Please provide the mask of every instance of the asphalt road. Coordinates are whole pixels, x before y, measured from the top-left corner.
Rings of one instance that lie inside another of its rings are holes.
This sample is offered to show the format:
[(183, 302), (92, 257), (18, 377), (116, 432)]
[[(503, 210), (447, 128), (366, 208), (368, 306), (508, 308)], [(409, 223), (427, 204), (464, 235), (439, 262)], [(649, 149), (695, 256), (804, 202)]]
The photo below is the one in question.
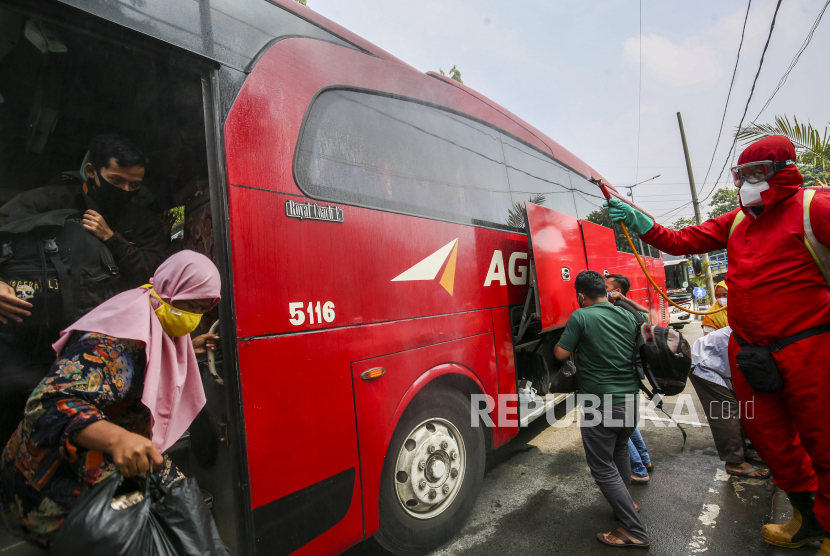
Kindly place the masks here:
[[(521, 431), (510, 443), (492, 454), (476, 506), (467, 524), (452, 541), (433, 552), (431, 556), (580, 555), (613, 554), (620, 550), (602, 545), (595, 538), (597, 533), (610, 531), (618, 527), (611, 510), (589, 473), (578, 428), (574, 422), (565, 428), (551, 427), (543, 418)], [(676, 427), (658, 419), (667, 417), (659, 412), (641, 422), (641, 430), (656, 468), (649, 486), (632, 486), (632, 494), (642, 505), (641, 516), (651, 536), (651, 549), (637, 553), (671, 556), (769, 555), (772, 549), (760, 539), (760, 527), (769, 520), (774, 488), (771, 481), (729, 477), (717, 455), (704, 413), (690, 383), (683, 395), (665, 400), (666, 411), (672, 415), (676, 404), (683, 408), (681, 420), (693, 422), (688, 406), (694, 403), (702, 426), (683, 425), (688, 437), (684, 449), (681, 433)], [(347, 556), (385, 556), (389, 555), (371, 538), (348, 551)], [(684, 335), (692, 342), (700, 336), (699, 320), (683, 328)]]

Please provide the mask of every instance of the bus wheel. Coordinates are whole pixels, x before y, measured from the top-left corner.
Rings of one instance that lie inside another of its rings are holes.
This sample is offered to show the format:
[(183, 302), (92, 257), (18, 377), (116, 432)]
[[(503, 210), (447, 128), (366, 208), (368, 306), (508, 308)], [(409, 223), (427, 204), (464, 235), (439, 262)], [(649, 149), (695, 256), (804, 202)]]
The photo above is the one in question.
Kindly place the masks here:
[(416, 398), (404, 414), (396, 429), (385, 458), (381, 481), (379, 504), (380, 526), (376, 539), (387, 549), (400, 556), (414, 556), (423, 554), (446, 541), (459, 530), (471, 512), (483, 480), (485, 464), (485, 440), (483, 428), (470, 426), (471, 407), (469, 400), (459, 392), (451, 389), (432, 389)]

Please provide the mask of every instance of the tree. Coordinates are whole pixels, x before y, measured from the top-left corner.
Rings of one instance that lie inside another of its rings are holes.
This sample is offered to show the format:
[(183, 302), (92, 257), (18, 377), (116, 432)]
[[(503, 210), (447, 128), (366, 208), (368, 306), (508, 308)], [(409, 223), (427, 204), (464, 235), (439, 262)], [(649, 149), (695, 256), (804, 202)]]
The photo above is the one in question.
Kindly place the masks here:
[(804, 179), (804, 186), (826, 186), (830, 185), (830, 174), (827, 169), (817, 165), (805, 164), (798, 167)]
[(696, 219), (689, 217), (682, 217), (677, 219), (674, 223), (669, 226), (671, 229), (678, 230), (687, 227), (696, 225)]
[(830, 133), (826, 127), (822, 135), (810, 124), (800, 124), (794, 115), (794, 124), (790, 123), (787, 116), (775, 116), (775, 124), (751, 124), (736, 131), (736, 138), (746, 144), (773, 135), (783, 135), (790, 139), (795, 147), (799, 162), (822, 166), (824, 168), (830, 166)]
[(734, 187), (728, 186), (727, 187), (718, 189), (715, 193), (709, 206), (712, 209), (708, 212), (709, 218), (715, 218), (731, 211), (739, 207), (738, 196), (738, 189)]
[(299, 3), (305, 6), (307, 6), (307, 0), (295, 0)]
[[(458, 82), (463, 84), (463, 80), (462, 80), (460, 71), (455, 64), (450, 71), (449, 69), (449, 77), (454, 80)], [(443, 75), (448, 75), (443, 70), (439, 68), (439, 72)]]
[[(526, 226), (525, 227), (524, 209), (525, 211), (524, 203), (517, 201), (508, 210), (508, 214), (507, 225), (516, 228), (517, 230), (524, 231)], [(540, 194), (536, 194), (528, 199), (528, 202), (539, 205), (542, 205), (546, 199), (544, 195)]]
[[(586, 215), (585, 220), (613, 230), (615, 235), (615, 240), (618, 251), (632, 253), (630, 245), (620, 224), (612, 220), (608, 211), (606, 208), (600, 208)], [(629, 232), (634, 242), (638, 238), (633, 232)]]
[(601, 208), (592, 212), (587, 215), (586, 220), (604, 227), (608, 228), (612, 228), (612, 221), (607, 209)]

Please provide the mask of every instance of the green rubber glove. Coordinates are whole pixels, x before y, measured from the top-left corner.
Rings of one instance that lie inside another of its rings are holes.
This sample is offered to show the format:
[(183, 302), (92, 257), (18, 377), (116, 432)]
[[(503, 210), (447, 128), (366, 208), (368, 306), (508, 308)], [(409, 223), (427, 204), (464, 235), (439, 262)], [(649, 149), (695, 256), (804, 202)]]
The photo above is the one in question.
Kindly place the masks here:
[(617, 199), (612, 198), (610, 201), (606, 201), (603, 206), (608, 207), (610, 217), (615, 221), (623, 221), (627, 228), (633, 231), (639, 235), (643, 235), (650, 231), (654, 224), (654, 220), (641, 212), (632, 206)]

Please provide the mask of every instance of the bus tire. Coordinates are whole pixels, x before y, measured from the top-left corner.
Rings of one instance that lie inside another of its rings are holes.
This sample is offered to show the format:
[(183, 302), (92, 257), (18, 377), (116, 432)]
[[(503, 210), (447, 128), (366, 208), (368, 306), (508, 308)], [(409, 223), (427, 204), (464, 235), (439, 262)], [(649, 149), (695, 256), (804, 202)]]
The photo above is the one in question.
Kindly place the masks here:
[(375, 538), (383, 547), (399, 556), (419, 556), (445, 542), (458, 532), (471, 513), (484, 478), (486, 450), (483, 426), (474, 427), (470, 425), (471, 406), (469, 400), (457, 390), (435, 388), (424, 392), (415, 399), (405, 412), (394, 433), (386, 455), (382, 472), (379, 499), (380, 526)]

